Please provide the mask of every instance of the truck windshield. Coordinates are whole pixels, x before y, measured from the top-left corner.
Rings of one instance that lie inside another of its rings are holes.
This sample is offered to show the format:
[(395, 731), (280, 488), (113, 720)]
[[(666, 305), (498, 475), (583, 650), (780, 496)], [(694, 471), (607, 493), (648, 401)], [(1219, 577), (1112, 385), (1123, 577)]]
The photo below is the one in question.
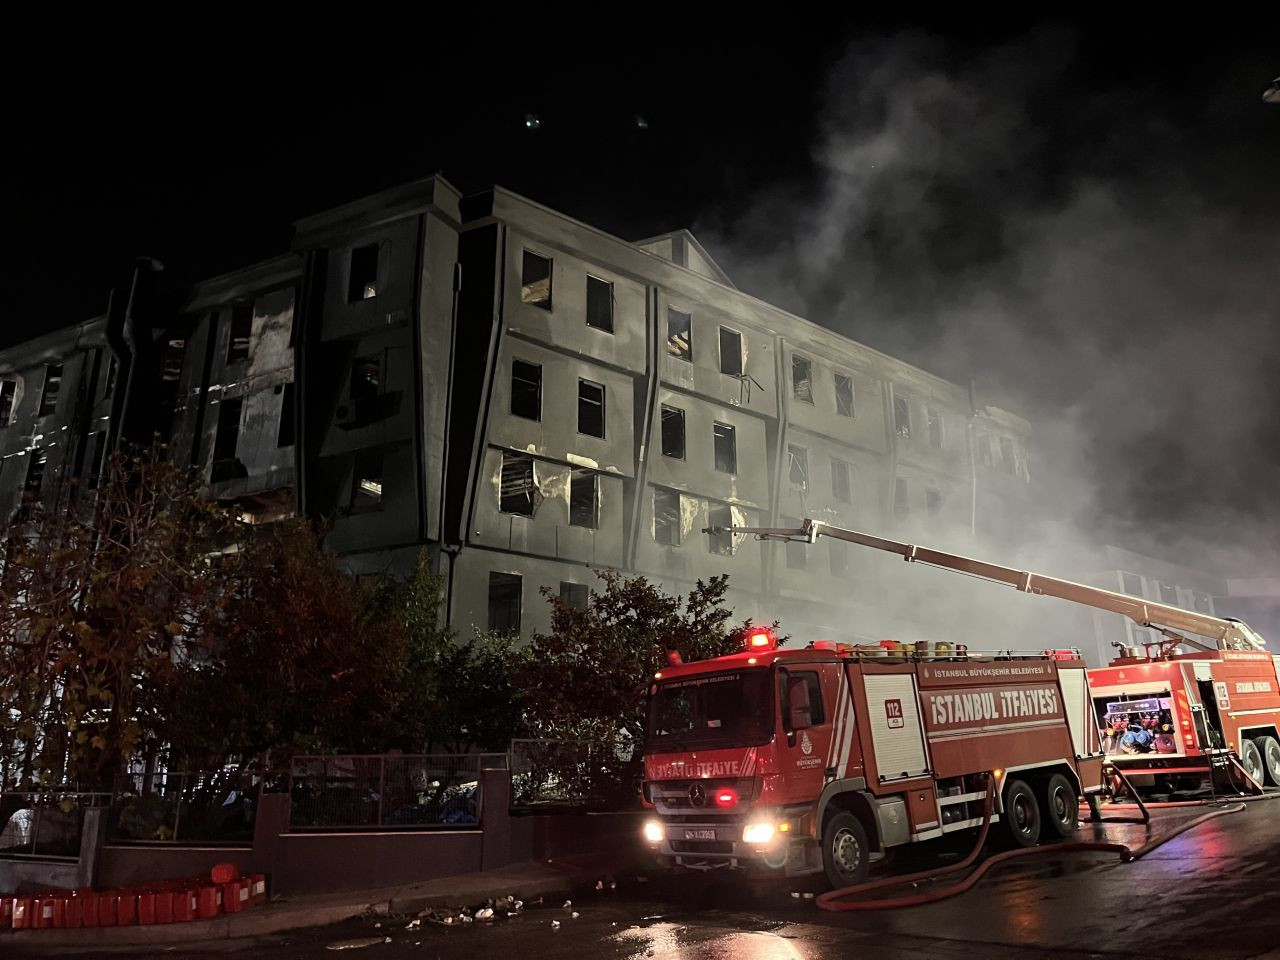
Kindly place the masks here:
[(649, 752), (690, 748), (709, 748), (759, 745), (768, 741), (772, 734), (772, 687), (769, 670), (757, 669), (682, 678), (652, 685), (648, 705), (646, 746)]

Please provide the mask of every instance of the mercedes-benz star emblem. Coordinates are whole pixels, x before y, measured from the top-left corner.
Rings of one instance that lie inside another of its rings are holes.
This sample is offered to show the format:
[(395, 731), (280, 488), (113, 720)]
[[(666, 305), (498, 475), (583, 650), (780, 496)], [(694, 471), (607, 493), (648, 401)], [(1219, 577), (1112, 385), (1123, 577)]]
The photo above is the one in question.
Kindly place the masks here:
[(705, 806), (706, 800), (706, 790), (702, 783), (696, 782), (689, 787), (689, 797), (691, 805), (697, 807), (701, 807)]

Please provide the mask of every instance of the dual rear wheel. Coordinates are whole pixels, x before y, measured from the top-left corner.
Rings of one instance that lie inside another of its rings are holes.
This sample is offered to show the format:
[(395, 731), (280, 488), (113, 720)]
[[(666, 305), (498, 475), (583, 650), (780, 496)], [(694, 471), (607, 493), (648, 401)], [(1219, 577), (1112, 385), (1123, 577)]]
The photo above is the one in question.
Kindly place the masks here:
[(1255, 738), (1243, 740), (1240, 753), (1241, 764), (1249, 775), (1260, 784), (1267, 784), (1280, 787), (1280, 743), (1275, 736), (1263, 735)]
[(1059, 772), (1038, 781), (1035, 789), (1026, 781), (1019, 779), (1009, 779), (1004, 792), (1004, 813), (1002, 819), (1007, 839), (1016, 847), (1030, 847), (1043, 840), (1054, 842), (1070, 837), (1078, 827), (1078, 795), (1070, 781)]

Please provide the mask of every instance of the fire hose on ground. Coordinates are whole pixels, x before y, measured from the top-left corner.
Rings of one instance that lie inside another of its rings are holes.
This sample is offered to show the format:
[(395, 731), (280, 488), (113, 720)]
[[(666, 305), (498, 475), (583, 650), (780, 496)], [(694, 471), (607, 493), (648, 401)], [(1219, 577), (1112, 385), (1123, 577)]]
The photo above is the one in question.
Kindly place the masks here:
[[(990, 857), (959, 882), (943, 889), (897, 897), (855, 901), (848, 898), (875, 891), (925, 880), (933, 880), (968, 869), (979, 857), (987, 838), (994, 809), (995, 781), (991, 776), (988, 783), (983, 823), (974, 848), (963, 860), (953, 865), (900, 876), (886, 877), (823, 893), (815, 899), (818, 907), (832, 912), (883, 910), (928, 904), (952, 897), (970, 890), (991, 870), (1013, 860), (1034, 855), (1089, 852), (1118, 854), (1123, 863), (1138, 860), (1184, 833), (1218, 817), (1242, 812), (1247, 809), (1244, 802), (1237, 802), (1194, 818), (1136, 848), (1123, 843), (1100, 841), (1080, 841), (1012, 850)], [(1136, 822), (1146, 822), (1145, 806), (1139, 803), (1144, 819)], [(1270, 799), (1275, 795), (1251, 799)]]

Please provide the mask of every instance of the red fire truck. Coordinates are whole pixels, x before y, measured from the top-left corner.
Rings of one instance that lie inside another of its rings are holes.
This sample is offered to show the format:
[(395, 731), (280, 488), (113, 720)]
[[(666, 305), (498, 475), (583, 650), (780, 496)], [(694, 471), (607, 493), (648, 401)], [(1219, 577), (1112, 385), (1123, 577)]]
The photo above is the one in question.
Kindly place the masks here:
[(864, 880), (870, 862), (892, 846), (933, 839), (981, 824), (990, 784), (1004, 833), (1020, 846), (1069, 835), (1076, 829), (1079, 796), (1102, 789), (1102, 757), (1083, 663), (1078, 657), (981, 655), (955, 649), (926, 652), (817, 642), (798, 650), (778, 649), (771, 633), (759, 630), (741, 653), (662, 669), (650, 685), (645, 750), (645, 798), (657, 814), (643, 827), (647, 842), (669, 864), (697, 869), (732, 868), (779, 871), (793, 875), (823, 872), (834, 887)]

